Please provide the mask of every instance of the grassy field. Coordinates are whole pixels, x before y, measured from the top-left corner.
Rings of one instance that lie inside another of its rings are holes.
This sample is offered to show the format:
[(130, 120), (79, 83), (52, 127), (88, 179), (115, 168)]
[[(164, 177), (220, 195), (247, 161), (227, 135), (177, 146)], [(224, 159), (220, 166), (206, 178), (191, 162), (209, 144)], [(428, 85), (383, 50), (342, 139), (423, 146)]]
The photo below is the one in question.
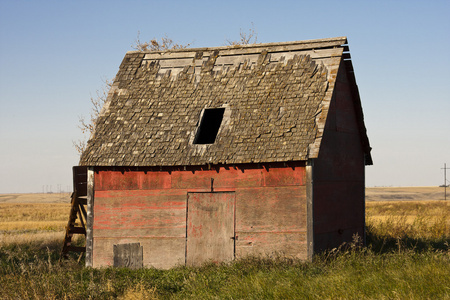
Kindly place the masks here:
[(84, 267), (74, 258), (60, 262), (59, 254), (69, 210), (69, 196), (61, 203), (53, 198), (44, 203), (38, 203), (36, 194), (10, 196), (0, 195), (0, 288), (0, 299), (210, 299), (450, 299), (450, 201), (445, 202), (428, 196), (438, 197), (443, 188), (375, 188), (367, 190), (366, 214), (367, 218), (367, 247), (361, 248), (357, 243), (317, 256), (314, 262), (310, 263), (275, 256), (270, 259), (255, 257), (220, 265), (211, 264), (198, 268), (180, 267), (168, 270), (143, 269), (134, 271), (117, 268), (93, 269)]

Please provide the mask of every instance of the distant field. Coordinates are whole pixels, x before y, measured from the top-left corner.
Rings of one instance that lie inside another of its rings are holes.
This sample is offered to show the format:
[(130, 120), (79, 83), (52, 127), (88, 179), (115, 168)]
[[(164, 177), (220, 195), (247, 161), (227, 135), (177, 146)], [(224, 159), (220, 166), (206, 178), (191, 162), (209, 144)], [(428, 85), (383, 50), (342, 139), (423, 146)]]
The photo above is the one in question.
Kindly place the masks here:
[(16, 193), (18, 194), (0, 194), (0, 203), (70, 203), (70, 193), (53, 193), (49, 194), (45, 193), (26, 193), (22, 194)]
[[(366, 201), (415, 201), (438, 200), (444, 200), (444, 187), (374, 187), (372, 188), (366, 188)], [(447, 188), (447, 199), (450, 203), (450, 188)]]

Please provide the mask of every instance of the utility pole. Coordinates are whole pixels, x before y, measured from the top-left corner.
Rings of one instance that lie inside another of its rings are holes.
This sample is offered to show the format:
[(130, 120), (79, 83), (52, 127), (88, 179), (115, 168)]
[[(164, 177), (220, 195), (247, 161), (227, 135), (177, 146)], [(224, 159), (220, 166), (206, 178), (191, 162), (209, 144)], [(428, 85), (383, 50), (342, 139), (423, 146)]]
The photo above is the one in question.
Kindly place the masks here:
[(440, 168), (444, 170), (444, 200), (446, 200), (446, 190), (447, 186), (446, 171), (448, 169), (450, 169), (450, 168), (448, 168), (446, 167), (446, 163), (444, 163), (444, 168)]

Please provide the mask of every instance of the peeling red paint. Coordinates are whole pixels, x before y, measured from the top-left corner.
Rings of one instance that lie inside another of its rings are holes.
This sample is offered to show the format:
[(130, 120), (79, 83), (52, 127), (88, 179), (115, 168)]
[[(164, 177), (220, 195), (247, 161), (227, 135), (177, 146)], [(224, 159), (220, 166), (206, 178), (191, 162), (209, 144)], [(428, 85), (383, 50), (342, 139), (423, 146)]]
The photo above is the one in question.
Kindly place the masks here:
[[(123, 211), (131, 210), (135, 209), (148, 210), (146, 209), (155, 210), (161, 210), (165, 209), (170, 210), (182, 209), (186, 209), (186, 207), (185, 203), (181, 202), (173, 202), (171, 203), (163, 203), (166, 205), (162, 206), (150, 206), (144, 203), (124, 203), (122, 207), (120, 209)], [(101, 205), (94, 205), (94, 209), (97, 210), (105, 210), (112, 209), (107, 205), (109, 204), (105, 203)]]
[(188, 231), (188, 235), (192, 235), (194, 237), (202, 237), (202, 231), (203, 225), (195, 226), (191, 224), (190, 224), (189, 228), (191, 229)]
[[(192, 246), (187, 246), (187, 237), (203, 238), (216, 236), (223, 226), (218, 207), (234, 215), (235, 220), (226, 222), (231, 224), (232, 232), (224, 235), (225, 240), (232, 244), (237, 254), (242, 252), (244, 248), (253, 249), (258, 253), (270, 253), (276, 246), (281, 251), (292, 248), (292, 255), (303, 249), (302, 243), (306, 243), (306, 196), (304, 164), (284, 167), (281, 163), (275, 166), (258, 167), (250, 164), (248, 169), (235, 168), (228, 166), (207, 170), (159, 172), (129, 171), (98, 171), (95, 176), (94, 220), (93, 229), (94, 239), (104, 240), (102, 247), (129, 239), (135, 242), (145, 238), (147, 245), (155, 246), (151, 239), (165, 240), (181, 239), (166, 245), (178, 245), (178, 249), (170, 248), (157, 250), (168, 255), (174, 251), (180, 255), (186, 255), (186, 251), (193, 251)], [(212, 220), (217, 220), (216, 231), (210, 227), (206, 228), (200, 223), (192, 224), (188, 218), (196, 216), (201, 219), (200, 213)], [(228, 202), (221, 206), (209, 205), (209, 201), (224, 201), (214, 195), (221, 193), (232, 192), (234, 201)], [(196, 210), (188, 210), (188, 194), (192, 195), (189, 201), (196, 202)], [(113, 258), (101, 255), (101, 261), (108, 261)], [(295, 240), (293, 246), (286, 241), (290, 239)], [(184, 257), (177, 256), (176, 260), (184, 261)], [(213, 195), (205, 201), (206, 194)], [(153, 250), (144, 247), (144, 252)], [(304, 240), (301, 244), (298, 239)]]

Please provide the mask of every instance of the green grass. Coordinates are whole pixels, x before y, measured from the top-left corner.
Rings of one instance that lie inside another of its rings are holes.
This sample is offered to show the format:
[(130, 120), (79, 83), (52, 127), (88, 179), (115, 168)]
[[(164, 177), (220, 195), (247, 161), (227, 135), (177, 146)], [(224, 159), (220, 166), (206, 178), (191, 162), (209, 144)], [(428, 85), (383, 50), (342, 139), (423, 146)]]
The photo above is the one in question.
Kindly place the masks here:
[(96, 269), (84, 268), (73, 259), (59, 263), (60, 244), (56, 243), (45, 245), (9, 245), (0, 247), (0, 299), (111, 299), (115, 298), (134, 299), (287, 299), (450, 299), (450, 256), (447, 241), (442, 241), (441, 250), (424, 241), (428, 248), (420, 251), (406, 245), (406, 240), (397, 240), (393, 246), (385, 244), (382, 253), (369, 248), (359, 248), (353, 245), (321, 255), (312, 263), (280, 258), (265, 259), (249, 258), (222, 265), (209, 264), (199, 268), (180, 267), (168, 270), (145, 269), (132, 271), (127, 269), (113, 268)]
[[(8, 243), (0, 243), (0, 299), (188, 299), (450, 299), (450, 238), (447, 222), (430, 215), (418, 214), (412, 219), (405, 221), (405, 216), (377, 207), (372, 212), (368, 209), (367, 247), (359, 247), (356, 242), (320, 255), (311, 263), (280, 257), (265, 259), (252, 257), (235, 261), (229, 264), (207, 264), (200, 268), (180, 267), (169, 270), (146, 269), (132, 270), (117, 268), (92, 269), (83, 267), (83, 262), (77, 264), (76, 257), (60, 262), (59, 257), (62, 239), (41, 241), (31, 239), (24, 244), (11, 238)], [(383, 219), (378, 216), (381, 211), (385, 211)], [(371, 219), (376, 214), (377, 218)]]

